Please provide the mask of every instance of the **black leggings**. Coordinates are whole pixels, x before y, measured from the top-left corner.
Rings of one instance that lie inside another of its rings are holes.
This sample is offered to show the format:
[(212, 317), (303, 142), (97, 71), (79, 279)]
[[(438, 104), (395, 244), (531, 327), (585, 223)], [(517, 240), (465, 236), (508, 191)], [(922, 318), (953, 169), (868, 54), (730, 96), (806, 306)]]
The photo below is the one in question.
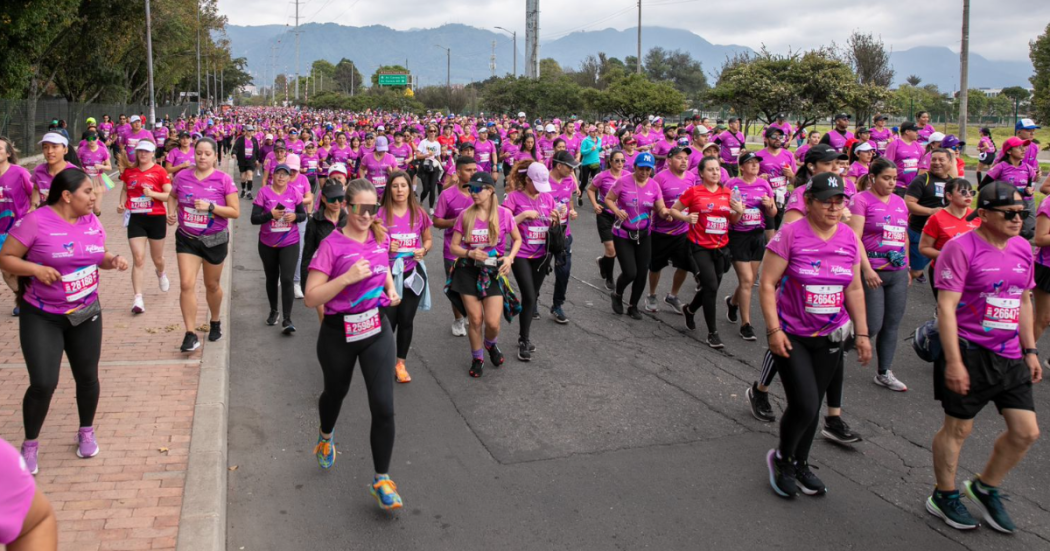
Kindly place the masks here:
[[(406, 286), (399, 291), (402, 300), (398, 305), (385, 308), (383, 313), (390, 322), (391, 330), (396, 332), (396, 350), (398, 359), (406, 359), (412, 340), (414, 328), (414, 321), (422, 296), (416, 294)], [(414, 269), (403, 274), (406, 280), (414, 272)], [(420, 271), (419, 277), (423, 276)]]
[[(826, 394), (826, 400), (828, 408), (841, 408), (843, 400), (844, 370), (844, 358), (838, 367)], [(764, 356), (760, 378), (759, 385), (766, 387), (770, 387), (777, 373), (777, 363), (774, 359), (775, 356), (767, 348)]]
[(321, 433), (333, 432), (343, 401), (349, 390), (355, 365), (359, 360), (367, 391), (370, 411), (372, 416), (370, 438), (374, 467), (376, 474), (388, 474), (395, 436), (393, 389), (394, 368), (396, 361), (394, 355), (395, 347), (393, 334), (385, 315), (381, 315), (382, 329), (380, 333), (364, 340), (346, 343), (343, 315), (326, 315), (320, 329), (316, 348), (324, 379), (324, 388), (318, 403)]
[(544, 258), (538, 258), (530, 259), (517, 257), (512, 264), (512, 270), (520, 291), (522, 311), (518, 317), (520, 325), (519, 334), (520, 340), (530, 341), (530, 331), (533, 314), (536, 310), (538, 295), (548, 271), (546, 267), (541, 268)]
[(27, 365), (30, 384), (25, 394), (23, 404), (23, 418), (26, 440), (36, 440), (45, 421), (53, 394), (58, 384), (62, 357), (64, 350), (69, 361), (76, 388), (76, 398), (80, 427), (92, 427), (100, 395), (100, 386), (98, 378), (98, 365), (101, 351), (103, 324), (101, 315), (74, 328), (64, 315), (47, 313), (23, 302), (19, 319), (19, 335), (22, 351)]
[(706, 324), (709, 332), (716, 332), (716, 308), (718, 301), (717, 295), (722, 277), (726, 270), (728, 262), (728, 258), (724, 249), (706, 249), (689, 242), (690, 251), (697, 269), (697, 280), (701, 287), (688, 306), (695, 315), (702, 307)]
[(429, 207), (433, 208), (436, 199), (439, 193), (437, 187), (439, 171), (435, 170), (428, 172), (421, 169), (418, 174), (422, 188), (419, 199), (422, 206), (423, 201), (429, 197)]
[(581, 196), (586, 197), (586, 191), (588, 184), (592, 178), (600, 172), (600, 168), (592, 169), (589, 167), (593, 165), (580, 165), (580, 180), (579, 187), (581, 194)]
[(638, 242), (625, 238), (614, 236), (613, 241), (617, 259), (622, 272), (616, 281), (616, 294), (622, 297), (628, 285), (632, 286), (628, 304), (636, 307), (643, 294), (647, 281), (645, 276), (648, 272), (651, 256), (651, 234), (645, 233)]
[(811, 445), (819, 424), (821, 405), (826, 392), (832, 384), (836, 374), (843, 366), (843, 343), (833, 343), (826, 337), (801, 337), (785, 333), (791, 343), (792, 349), (788, 358), (774, 356), (782, 378), (788, 405), (782, 417), (779, 450), (783, 457), (803, 461), (808, 460)]
[[(278, 281), (280, 282), (281, 294), (281, 302), (284, 319), (290, 320), (294, 298), (293, 291), (293, 278), (296, 269), (299, 251), (299, 243), (279, 248), (266, 246), (259, 242), (258, 247), (263, 266), (265, 277), (265, 286), (271, 312), (277, 310)], [(293, 226), (292, 231), (297, 231)]]

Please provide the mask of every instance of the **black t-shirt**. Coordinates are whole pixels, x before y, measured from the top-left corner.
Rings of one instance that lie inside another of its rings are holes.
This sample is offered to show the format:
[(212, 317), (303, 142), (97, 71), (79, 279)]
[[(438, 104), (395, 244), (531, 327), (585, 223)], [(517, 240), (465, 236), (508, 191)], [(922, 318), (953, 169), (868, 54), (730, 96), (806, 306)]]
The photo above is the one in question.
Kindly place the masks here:
[[(919, 205), (928, 208), (934, 208), (947, 206), (944, 197), (944, 186), (951, 178), (940, 178), (929, 172), (916, 177), (909, 185), (906, 191), (906, 196), (916, 197)], [(909, 217), (909, 229), (916, 232), (922, 231), (929, 217), (912, 214)]]

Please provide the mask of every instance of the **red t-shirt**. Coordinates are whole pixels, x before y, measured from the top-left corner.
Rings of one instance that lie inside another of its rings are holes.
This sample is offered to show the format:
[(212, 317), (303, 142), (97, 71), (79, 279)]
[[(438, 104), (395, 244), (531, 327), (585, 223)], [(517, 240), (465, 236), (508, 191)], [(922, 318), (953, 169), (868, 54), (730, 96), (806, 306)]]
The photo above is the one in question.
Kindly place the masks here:
[(143, 189), (148, 188), (156, 192), (163, 192), (163, 185), (171, 183), (168, 173), (160, 165), (154, 164), (150, 169), (143, 171), (136, 167), (125, 169), (120, 178), (125, 184), (127, 191), (126, 209), (133, 214), (141, 214), (163, 216), (167, 213), (164, 203), (143, 196)]
[(979, 227), (981, 222), (980, 218), (976, 218), (972, 221), (967, 221), (966, 218), (973, 210), (967, 209), (966, 214), (961, 218), (957, 218), (950, 213), (947, 209), (943, 209), (928, 219), (923, 229), (923, 233), (935, 239), (934, 248), (940, 251), (949, 240), (959, 234), (965, 233)]
[(702, 182), (685, 190), (678, 200), (688, 209), (688, 213), (698, 213), (698, 222), (689, 227), (688, 234), (690, 241), (705, 249), (714, 249), (721, 248), (727, 245), (731, 210), (730, 205), (731, 191), (724, 186), (720, 186), (713, 192), (709, 191)]

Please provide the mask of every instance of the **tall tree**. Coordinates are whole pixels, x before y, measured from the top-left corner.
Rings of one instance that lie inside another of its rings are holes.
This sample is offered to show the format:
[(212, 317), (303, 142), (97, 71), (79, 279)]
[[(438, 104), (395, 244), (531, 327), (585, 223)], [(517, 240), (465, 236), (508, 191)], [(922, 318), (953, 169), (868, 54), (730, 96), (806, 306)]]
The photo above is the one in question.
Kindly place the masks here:
[(709, 86), (700, 62), (692, 58), (690, 54), (681, 50), (667, 51), (660, 47), (654, 47), (646, 54), (643, 66), (643, 73), (648, 76), (651, 80), (669, 82), (689, 98), (694, 98)]
[(1050, 24), (1042, 34), (1030, 43), (1030, 58), (1034, 67), (1034, 75), (1029, 79), (1035, 91), (1032, 100), (1032, 107), (1033, 115), (1041, 122), (1045, 124), (1050, 123)]
[(855, 116), (856, 125), (867, 125), (870, 118), (878, 111), (884, 110), (889, 94), (888, 88), (893, 79), (894, 71), (890, 63), (890, 54), (880, 38), (870, 33), (865, 34), (855, 30), (848, 39), (842, 56), (856, 75), (857, 86), (851, 91), (848, 105)]
[(563, 75), (564, 71), (558, 62), (552, 58), (544, 58), (539, 61), (540, 74), (540, 78), (547, 79), (556, 79)]
[(358, 70), (356, 65), (350, 60), (343, 58), (336, 64), (333, 78), (341, 92), (347, 94), (361, 90), (363, 83), (363, 77)]
[[(371, 76), (371, 83), (373, 87), (378, 87), (378, 76), (380, 72), (389, 71), (401, 72), (408, 73), (408, 69), (401, 65), (396, 64), (394, 65), (381, 65)], [(403, 90), (404, 87), (390, 87), (396, 90)]]
[(912, 86), (917, 87), (921, 84), (922, 78), (916, 75), (909, 75), (906, 79), (907, 83)]

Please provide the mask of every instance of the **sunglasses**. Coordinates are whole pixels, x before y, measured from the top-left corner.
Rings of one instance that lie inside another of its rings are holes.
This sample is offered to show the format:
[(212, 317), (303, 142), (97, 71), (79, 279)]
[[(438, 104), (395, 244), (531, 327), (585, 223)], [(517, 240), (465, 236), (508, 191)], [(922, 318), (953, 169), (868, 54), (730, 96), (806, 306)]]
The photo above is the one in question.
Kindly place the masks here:
[(464, 185), (461, 189), (468, 190), (470, 194), (479, 194), (489, 186), (479, 185)]
[(351, 213), (360, 216), (367, 214), (373, 216), (375, 216), (379, 208), (379, 204), (349, 204), (348, 207)]
[(346, 201), (345, 196), (339, 196), (341, 197), (326, 198), (328, 197), (325, 198), (327, 202), (332, 203), (340, 203)]
[(970, 197), (975, 195), (975, 191), (971, 189), (960, 189), (955, 191), (952, 193), (958, 194), (965, 197)]
[(87, 136), (87, 141), (95, 141), (98, 139), (97, 136), (89, 136), (88, 138)]
[(1025, 210), (1003, 210), (991, 208), (985, 210), (989, 210), (1002, 213), (1005, 221), (1014, 221), (1019, 215), (1022, 221), (1028, 219), (1032, 212)]

